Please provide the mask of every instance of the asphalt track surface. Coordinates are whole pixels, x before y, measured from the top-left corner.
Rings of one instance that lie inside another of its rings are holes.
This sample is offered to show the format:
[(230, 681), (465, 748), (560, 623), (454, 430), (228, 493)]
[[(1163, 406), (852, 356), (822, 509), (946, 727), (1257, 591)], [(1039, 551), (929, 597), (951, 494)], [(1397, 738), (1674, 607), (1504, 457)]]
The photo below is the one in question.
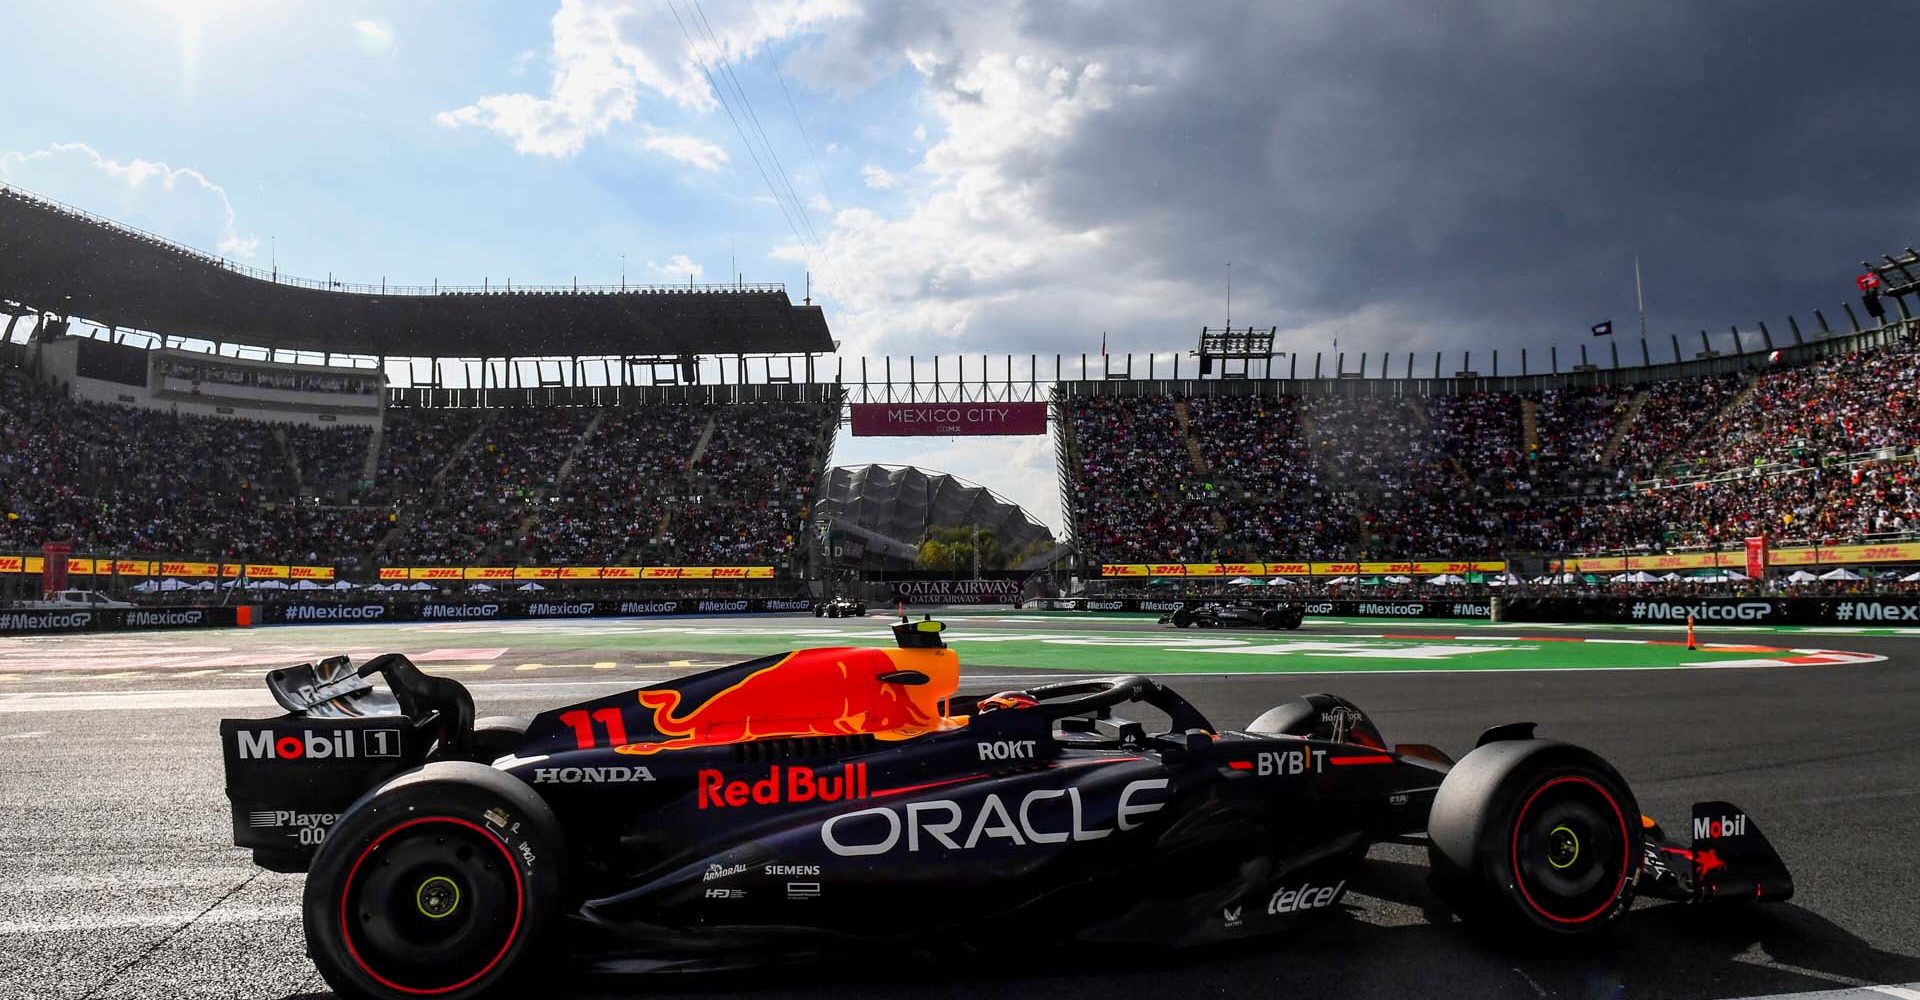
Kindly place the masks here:
[[(937, 962), (900, 954), (765, 973), (556, 977), (543, 997), (997, 996), (1066, 999), (1119, 996), (1340, 996), (1344, 998), (1753, 997), (1861, 987), (1847, 996), (1920, 998), (1920, 633), (1703, 631), (1703, 642), (1871, 654), (1872, 662), (1713, 666), (1757, 659), (1752, 653), (1674, 657), (1664, 645), (1640, 669), (1595, 669), (1612, 657), (1572, 659), (1551, 637), (1617, 640), (1621, 661), (1651, 653), (1640, 643), (1678, 639), (1671, 631), (1312, 621), (1280, 640), (1331, 643), (1296, 655), (1218, 657), (1221, 672), (1192, 665), (1205, 647), (1129, 651), (1164, 656), (1172, 683), (1224, 728), (1242, 725), (1264, 708), (1306, 691), (1331, 690), (1358, 701), (1391, 740), (1429, 742), (1460, 754), (1486, 725), (1522, 719), (1603, 753), (1629, 778), (1645, 810), (1678, 828), (1695, 799), (1725, 798), (1745, 808), (1795, 871), (1799, 894), (1787, 905), (1718, 907), (1642, 904), (1614, 936), (1565, 953), (1524, 953), (1474, 937), (1440, 910), (1426, 889), (1421, 849), (1378, 846), (1334, 915), (1284, 939), (1182, 954), (1031, 953), (964, 956)], [(638, 631), (675, 622), (578, 622), (516, 631), (508, 625), (360, 626), (0, 640), (0, 997), (328, 997), (304, 952), (298, 912), (300, 877), (259, 872), (231, 842), (215, 727), (218, 718), (273, 714), (258, 674), (297, 655), (397, 649), (471, 685), (482, 714), (524, 714), (734, 658), (714, 648), (742, 641), (765, 653), (803, 643), (770, 641), (760, 630), (871, 629), (875, 640), (884, 621), (820, 623), (808, 618), (757, 618), (731, 638), (703, 638), (711, 621), (675, 633)], [(959, 643), (966, 630), (1075, 635), (1076, 663), (1098, 668), (1104, 648), (1086, 635), (1134, 642), (1165, 634), (1147, 619), (1006, 615), (951, 619), (972, 690), (1040, 682), (1026, 641)], [(1272, 645), (1274, 635), (1220, 632), (1190, 637)], [(1530, 647), (1525, 649), (1395, 655), (1453, 645)], [(1424, 654), (1465, 669), (1435, 669)]]

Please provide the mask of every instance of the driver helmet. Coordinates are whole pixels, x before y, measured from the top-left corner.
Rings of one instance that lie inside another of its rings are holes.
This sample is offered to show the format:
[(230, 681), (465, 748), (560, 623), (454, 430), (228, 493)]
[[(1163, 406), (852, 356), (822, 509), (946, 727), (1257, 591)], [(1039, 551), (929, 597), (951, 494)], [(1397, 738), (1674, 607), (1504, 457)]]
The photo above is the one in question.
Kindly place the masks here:
[(1021, 709), (1032, 708), (1038, 705), (1038, 699), (1026, 692), (1014, 690), (996, 693), (980, 700), (976, 709), (982, 713), (1002, 709)]

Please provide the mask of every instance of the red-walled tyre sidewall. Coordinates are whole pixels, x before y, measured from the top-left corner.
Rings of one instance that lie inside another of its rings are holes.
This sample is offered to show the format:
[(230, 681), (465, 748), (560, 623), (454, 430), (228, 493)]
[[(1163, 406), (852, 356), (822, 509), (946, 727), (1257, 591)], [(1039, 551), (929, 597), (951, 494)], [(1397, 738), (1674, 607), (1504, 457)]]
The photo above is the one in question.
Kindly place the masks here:
[[(437, 762), (400, 776), (363, 796), (335, 823), (310, 867), (304, 892), (303, 917), (309, 953), (325, 980), (341, 997), (419, 1000), (467, 1000), (518, 995), (513, 985), (543, 960), (562, 902), (563, 845), (555, 819), (545, 803), (521, 781), (485, 765), (467, 762)], [(350, 949), (343, 934), (341, 906), (349, 878), (381, 839), (409, 829), (435, 827), (474, 832), (513, 862), (517, 922), (508, 940), (487, 967), (470, 970), (473, 978), (448, 989), (449, 982), (428, 984), (430, 992), (417, 991), (418, 984), (382, 982), (381, 970), (370, 967)]]
[[(1435, 798), (1428, 821), (1433, 889), (1464, 921), (1537, 941), (1590, 935), (1612, 925), (1631, 907), (1633, 876), (1642, 858), (1641, 814), (1630, 789), (1616, 771), (1596, 754), (1571, 744), (1542, 740), (1499, 741), (1473, 750), (1449, 772)], [(1546, 895), (1537, 884), (1531, 893), (1519, 871), (1516, 825), (1527, 819), (1535, 801), (1555, 789), (1584, 797), (1603, 820), (1606, 835), (1619, 846), (1594, 856), (1604, 862), (1591, 905), (1570, 906)]]

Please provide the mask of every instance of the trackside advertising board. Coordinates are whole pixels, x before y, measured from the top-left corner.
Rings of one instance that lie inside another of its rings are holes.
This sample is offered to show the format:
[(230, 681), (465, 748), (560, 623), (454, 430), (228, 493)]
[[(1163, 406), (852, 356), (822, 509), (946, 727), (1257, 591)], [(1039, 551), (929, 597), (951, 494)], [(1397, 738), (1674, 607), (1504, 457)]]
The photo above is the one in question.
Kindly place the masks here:
[[(449, 601), (410, 602), (370, 600), (318, 603), (289, 603), (252, 606), (252, 624), (368, 624), (385, 622), (470, 621), (682, 615), (712, 615), (805, 612), (813, 607), (809, 598), (738, 598), (575, 600), (562, 597), (543, 600)], [(227, 607), (165, 607), (124, 609), (0, 610), (0, 635), (236, 626), (239, 608)]]
[[(1437, 600), (1347, 600), (1313, 599), (1296, 602), (1254, 599), (1241, 601), (1234, 602), (1263, 606), (1281, 603), (1298, 603), (1309, 616), (1377, 618), (1490, 618), (1490, 606), (1485, 599)], [(1117, 598), (1032, 599), (1023, 603), (1022, 608), (1041, 610), (1064, 610), (1098, 612), (1141, 612), (1167, 614), (1182, 608), (1197, 607), (1210, 601), (1194, 599)]]
[[(1734, 625), (1827, 625), (1920, 627), (1920, 597), (1899, 595), (1879, 597), (1811, 598), (1610, 599), (1548, 598), (1501, 598), (1501, 621), (1614, 624), (1684, 624), (1691, 613), (1697, 626)], [(1489, 619), (1492, 605), (1487, 597), (1449, 600), (1356, 600), (1308, 599), (1300, 601), (1307, 615), (1341, 618), (1430, 618)], [(1195, 607), (1208, 601), (1189, 599), (1119, 598), (1061, 598), (1027, 600), (1023, 609), (1099, 612), (1140, 612), (1166, 614), (1183, 607)], [(1279, 602), (1257, 598), (1235, 602), (1264, 606)]]
[(1046, 433), (1047, 404), (1043, 402), (980, 402), (976, 403), (863, 403), (851, 405), (852, 436), (940, 436), (1037, 435)]
[(82, 632), (136, 629), (177, 629), (236, 625), (238, 608), (230, 606), (220, 607), (192, 607), (33, 609), (0, 609), (0, 635)]
[(465, 621), (623, 617), (634, 616), (773, 613), (809, 611), (813, 603), (806, 598), (576, 599), (562, 596), (539, 599), (461, 600), (398, 602), (371, 600), (332, 603), (268, 605), (260, 609), (259, 621), (268, 624), (370, 623), (374, 622)]
[(1502, 620), (1518, 622), (1587, 622), (1611, 624), (1669, 623), (1683, 626), (1690, 614), (1698, 626), (1737, 625), (1823, 625), (1920, 627), (1920, 597), (1900, 595), (1821, 598), (1636, 598), (1614, 599), (1518, 598), (1502, 600)]

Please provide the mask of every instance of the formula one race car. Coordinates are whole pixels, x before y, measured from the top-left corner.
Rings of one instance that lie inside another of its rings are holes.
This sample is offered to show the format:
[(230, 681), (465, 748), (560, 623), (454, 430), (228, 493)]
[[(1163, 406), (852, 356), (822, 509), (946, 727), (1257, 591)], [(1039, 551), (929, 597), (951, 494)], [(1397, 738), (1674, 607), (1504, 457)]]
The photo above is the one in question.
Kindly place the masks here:
[(1281, 629), (1299, 629), (1304, 619), (1304, 608), (1296, 604), (1279, 604), (1263, 607), (1247, 603), (1227, 602), (1211, 602), (1192, 607), (1182, 607), (1160, 618), (1159, 623), (1184, 628), (1195, 626), (1204, 628), (1223, 627)]
[(866, 615), (866, 607), (864, 603), (843, 595), (832, 598), (824, 602), (817, 602), (812, 609), (816, 617), (861, 617)]
[[(530, 721), (476, 719), (466, 689), (389, 653), (354, 669), (343, 657), (271, 672), (267, 683), (287, 715), (220, 723), (235, 841), (270, 870), (306, 872), (303, 911), (308, 950), (326, 981), (343, 997), (518, 996), (514, 984), (558, 952), (594, 969), (698, 968), (871, 950), (1075, 942), (1190, 945), (1276, 932), (1334, 910), (1371, 842), (1425, 837), (1438, 895), (1463, 917), (1509, 934), (1561, 939), (1598, 932), (1622, 918), (1636, 893), (1681, 901), (1788, 899), (1794, 883), (1754, 821), (1726, 802), (1696, 804), (1684, 843), (1641, 815), (1629, 786), (1601, 757), (1569, 744), (1533, 738), (1528, 722), (1494, 727), (1457, 763), (1430, 745), (1389, 745), (1362, 711), (1334, 695), (1312, 695), (1278, 705), (1237, 730), (1220, 729), (1172, 690), (1147, 677), (1080, 679), (994, 694), (958, 695), (959, 664), (932, 620), (895, 625), (899, 648), (824, 648), (775, 655), (547, 711)], [(1160, 720), (1154, 728), (1116, 715), (1131, 705)]]

